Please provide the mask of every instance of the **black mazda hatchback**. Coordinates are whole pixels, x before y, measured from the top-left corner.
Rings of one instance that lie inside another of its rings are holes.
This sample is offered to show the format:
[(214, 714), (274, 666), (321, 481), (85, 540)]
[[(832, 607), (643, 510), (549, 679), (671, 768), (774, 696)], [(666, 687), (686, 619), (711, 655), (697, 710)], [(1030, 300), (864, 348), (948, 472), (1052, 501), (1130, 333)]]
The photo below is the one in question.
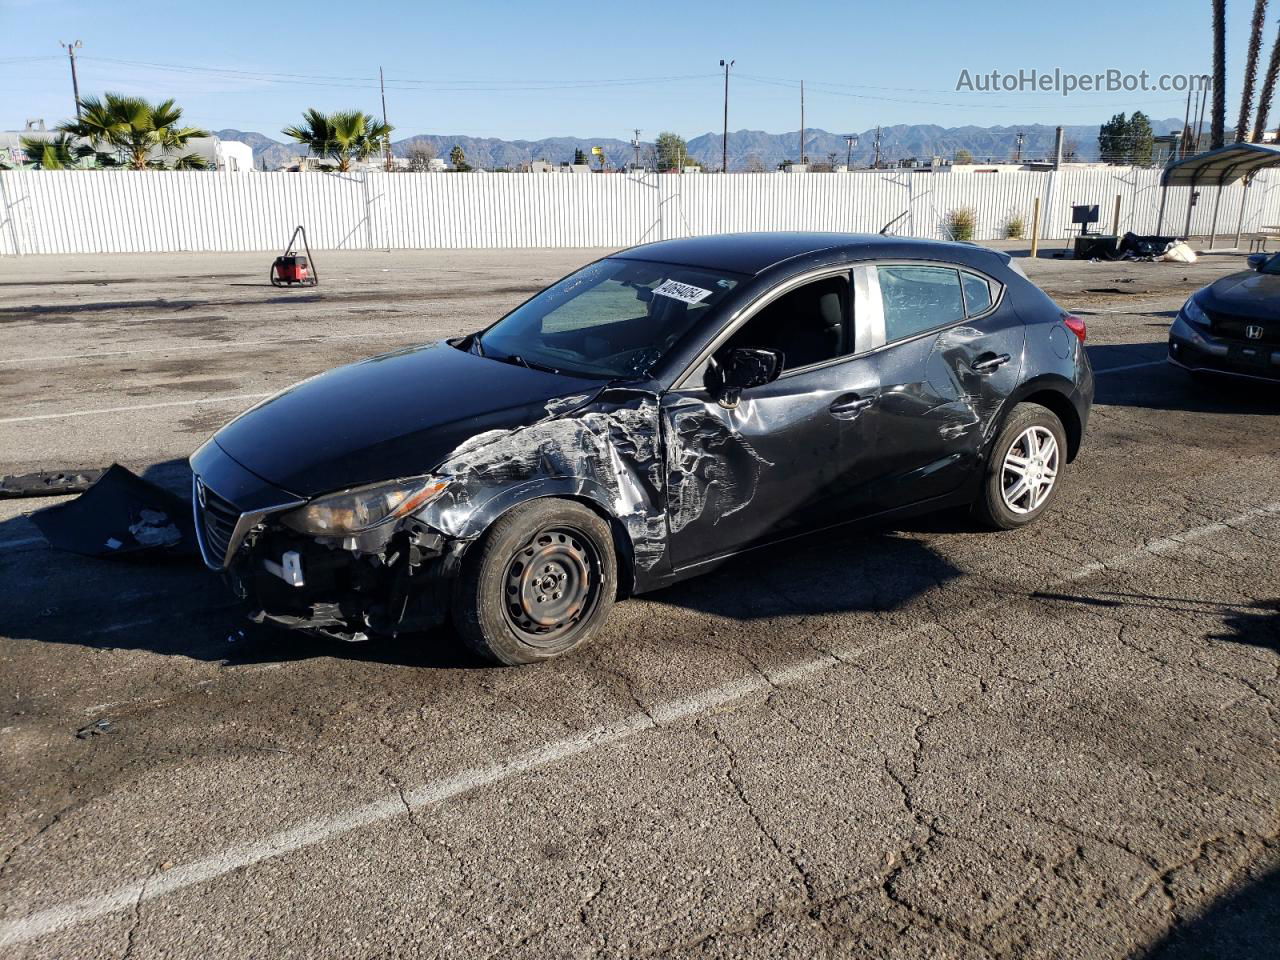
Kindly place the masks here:
[(704, 572), (730, 556), (849, 522), (963, 505), (995, 529), (1030, 524), (1053, 504), (1085, 431), (1093, 390), (1083, 323), (1054, 304), (1005, 255), (974, 246), (859, 235), (764, 233), (680, 239), (637, 247), (590, 263), (476, 333), (367, 359), (302, 382), (259, 404), (223, 428), (191, 457), (197, 527), (206, 565), (223, 573), (255, 617), (348, 640), (420, 630), (450, 619), (470, 647), (503, 664), (531, 663), (572, 650), (596, 633), (616, 599)]
[(1251, 269), (1229, 275), (1194, 293), (1186, 302), (1171, 325), (1168, 344), (1168, 361), (1195, 374), (1226, 375), (1280, 383), (1280, 254), (1263, 254), (1251, 255), (1248, 260)]

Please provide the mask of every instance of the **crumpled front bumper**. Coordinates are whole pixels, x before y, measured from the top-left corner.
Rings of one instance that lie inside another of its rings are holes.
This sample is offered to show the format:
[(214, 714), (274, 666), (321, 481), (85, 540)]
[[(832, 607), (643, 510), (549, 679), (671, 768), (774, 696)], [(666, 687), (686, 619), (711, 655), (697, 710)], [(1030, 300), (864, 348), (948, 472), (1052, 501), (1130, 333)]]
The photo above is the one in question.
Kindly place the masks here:
[(348, 641), (425, 629), (444, 620), (463, 543), (446, 539), (413, 517), (356, 539), (321, 539), (297, 533), (279, 524), (279, 517), (305, 501), (262, 480), (209, 441), (192, 456), (194, 515), (200, 549), (207, 567), (221, 572), (252, 618)]

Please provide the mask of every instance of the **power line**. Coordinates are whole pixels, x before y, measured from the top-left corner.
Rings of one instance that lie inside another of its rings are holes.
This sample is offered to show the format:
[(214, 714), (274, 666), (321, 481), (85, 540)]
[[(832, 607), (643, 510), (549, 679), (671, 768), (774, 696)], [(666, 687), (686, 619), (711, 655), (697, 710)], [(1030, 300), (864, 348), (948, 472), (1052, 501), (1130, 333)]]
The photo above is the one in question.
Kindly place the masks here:
[[(476, 90), (481, 91), (519, 89), (564, 89), (656, 84), (699, 79), (719, 78), (719, 72), (711, 73), (645, 77), (557, 79), (538, 77), (508, 80), (495, 78), (477, 79), (422, 79), (406, 77), (393, 78), (392, 83), (456, 91)], [(181, 73), (201, 73), (267, 82), (332, 86), (363, 86), (378, 87), (379, 77), (301, 74), (246, 70), (234, 68), (171, 64), (104, 57), (83, 57), (98, 62), (141, 67)], [(393, 87), (393, 89), (412, 89), (412, 87)]]

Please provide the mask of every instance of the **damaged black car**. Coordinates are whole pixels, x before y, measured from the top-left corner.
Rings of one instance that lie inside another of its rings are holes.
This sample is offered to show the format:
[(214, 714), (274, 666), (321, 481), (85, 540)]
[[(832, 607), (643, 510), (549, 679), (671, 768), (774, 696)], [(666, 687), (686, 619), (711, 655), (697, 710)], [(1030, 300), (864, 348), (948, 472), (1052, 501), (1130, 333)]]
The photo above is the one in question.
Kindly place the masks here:
[(597, 632), (615, 600), (704, 572), (733, 555), (850, 522), (964, 505), (999, 530), (1024, 526), (1052, 507), (1085, 431), (1093, 390), (1082, 325), (1031, 284), (1006, 255), (974, 246), (861, 235), (777, 233), (688, 238), (644, 245), (601, 259), (557, 282), (478, 333), (356, 362), (288, 388), (230, 422), (191, 457), (197, 534), (205, 563), (225, 576), (256, 618), (350, 640), (422, 630), (450, 620), (469, 646), (501, 664), (530, 663), (573, 650)]

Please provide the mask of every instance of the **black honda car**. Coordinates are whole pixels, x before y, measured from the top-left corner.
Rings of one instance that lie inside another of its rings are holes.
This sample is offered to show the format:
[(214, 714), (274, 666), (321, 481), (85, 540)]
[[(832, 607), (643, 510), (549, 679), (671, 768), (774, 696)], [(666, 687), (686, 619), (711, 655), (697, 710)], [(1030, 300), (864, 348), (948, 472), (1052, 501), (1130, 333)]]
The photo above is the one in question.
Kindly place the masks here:
[(420, 630), (449, 619), (471, 647), (502, 664), (528, 663), (567, 652), (596, 632), (615, 600), (704, 572), (731, 556), (854, 521), (969, 504), (990, 527), (1008, 529), (1031, 523), (1053, 504), (1084, 434), (1094, 389), (1082, 322), (1057, 306), (1003, 254), (973, 246), (860, 235), (764, 233), (671, 240), (638, 247), (590, 263), (476, 333), (363, 360), (300, 383), (259, 404), (222, 429), (193, 455), (195, 512), (204, 561), (225, 575), (256, 617), (348, 640)]
[(1225, 375), (1256, 380), (1280, 382), (1280, 254), (1256, 254), (1249, 257), (1250, 270), (1231, 274), (1194, 293), (1181, 308), (1169, 331), (1168, 358), (1171, 363), (1199, 375)]

